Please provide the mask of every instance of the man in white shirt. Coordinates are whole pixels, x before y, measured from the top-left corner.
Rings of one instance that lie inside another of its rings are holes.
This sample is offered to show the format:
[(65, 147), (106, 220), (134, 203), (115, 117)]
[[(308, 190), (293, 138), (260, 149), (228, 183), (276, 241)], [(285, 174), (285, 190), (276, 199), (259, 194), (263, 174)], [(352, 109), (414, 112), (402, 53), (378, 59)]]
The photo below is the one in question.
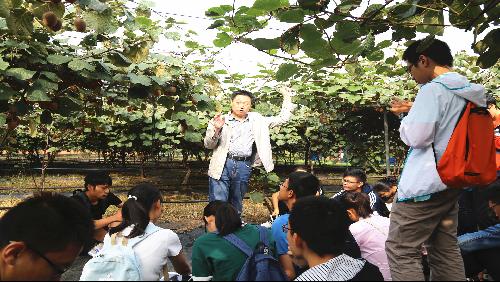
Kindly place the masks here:
[(253, 94), (247, 91), (241, 90), (234, 92), (232, 96), (232, 111), (225, 115), (217, 114), (209, 123), (204, 142), (206, 148), (214, 150), (208, 173), (209, 177), (209, 198), (210, 202), (217, 200), (231, 203), (241, 215), (243, 198), (247, 191), (249, 179), (251, 175), (252, 167), (262, 164), (267, 172), (271, 172), (274, 168), (270, 137), (270, 128), (286, 123), (291, 117), (296, 106), (292, 102), (293, 92), (288, 88), (281, 87), (279, 91), (284, 97), (282, 108), (279, 116), (265, 117), (258, 113), (251, 111), (254, 100)]

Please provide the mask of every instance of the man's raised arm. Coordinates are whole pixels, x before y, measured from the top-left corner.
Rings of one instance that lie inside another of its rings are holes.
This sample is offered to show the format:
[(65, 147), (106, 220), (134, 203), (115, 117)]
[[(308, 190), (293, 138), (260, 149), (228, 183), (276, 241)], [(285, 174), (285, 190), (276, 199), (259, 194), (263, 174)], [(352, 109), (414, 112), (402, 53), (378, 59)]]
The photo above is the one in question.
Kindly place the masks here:
[(225, 122), (224, 117), (223, 118), (219, 112), (208, 124), (208, 126), (205, 138), (204, 139), (204, 146), (208, 149), (215, 149), (218, 145), (218, 144), (221, 134), (222, 129)]
[(296, 94), (291, 88), (283, 86), (278, 87), (278, 92), (282, 94), (284, 99), (283, 98), (283, 103), (280, 112), (277, 116), (270, 117), (266, 117), (267, 122), (268, 121), (270, 128), (276, 127), (289, 121), (292, 116), (293, 111), (298, 106), (292, 102), (292, 97), (296, 95)]

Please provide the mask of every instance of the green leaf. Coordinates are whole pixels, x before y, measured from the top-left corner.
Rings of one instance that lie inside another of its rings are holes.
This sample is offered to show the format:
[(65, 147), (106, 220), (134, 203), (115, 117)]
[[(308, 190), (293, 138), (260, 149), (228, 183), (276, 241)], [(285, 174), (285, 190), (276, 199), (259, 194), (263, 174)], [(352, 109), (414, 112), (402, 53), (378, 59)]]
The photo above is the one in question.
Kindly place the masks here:
[(322, 33), (318, 30), (316, 26), (312, 24), (305, 24), (301, 27), (300, 32), (300, 37), (306, 41), (313, 41), (320, 40), (322, 37)]
[(48, 79), (53, 82), (57, 82), (55, 83), (61, 82), (61, 80), (55, 73), (46, 71), (42, 71), (41, 74)]
[(265, 199), (264, 194), (260, 192), (252, 192), (248, 194), (248, 195), (250, 199), (253, 203), (263, 203)]
[(224, 32), (217, 34), (217, 40), (216, 38), (213, 42), (216, 47), (223, 48), (229, 46), (232, 42), (233, 39), (232, 38), (228, 33)]
[(147, 28), (152, 26), (153, 25), (153, 21), (149, 18), (148, 17), (140, 16), (135, 18), (135, 22), (143, 27)]
[(27, 96), (27, 100), (29, 101), (36, 102), (45, 102), (52, 101), (52, 99), (46, 94), (52, 92), (58, 89), (58, 84), (43, 79), (39, 79), (34, 82), (34, 83), (28, 92)]
[(186, 47), (190, 49), (197, 49), (201, 46), (200, 45), (198, 42), (194, 41), (186, 41), (185, 44)]
[(255, 47), (256, 49), (261, 50), (267, 50), (276, 49), (280, 48), (280, 43), (279, 39), (270, 39), (262, 38), (258, 38), (253, 40), (251, 39), (248, 40), (247, 43)]
[(224, 15), (229, 12), (233, 10), (233, 7), (230, 5), (220, 5), (222, 6), (214, 7), (213, 7), (209, 9), (205, 12), (205, 15), (209, 17), (219, 17)]
[(146, 86), (151, 86), (152, 84), (151, 80), (148, 76), (142, 75), (137, 75), (133, 73), (131, 73), (127, 75), (130, 79), (131, 83), (136, 84), (140, 84)]
[[(417, 29), (418, 32), (433, 34), (442, 36), (444, 31), (444, 26), (435, 26), (435, 24), (442, 25), (444, 25), (444, 16), (443, 11), (427, 11), (425, 14), (423, 21), (423, 25), (418, 26)], [(432, 24), (430, 25), (425, 25), (427, 24)]]
[(13, 10), (10, 15), (7, 19), (7, 25), (11, 33), (15, 35), (29, 36), (33, 33), (34, 27), (33, 23), (34, 17), (32, 13), (27, 10), (23, 8), (19, 8)]
[(384, 59), (384, 52), (381, 50), (376, 50), (367, 56), (367, 59), (371, 61), (379, 61)]
[(478, 66), (479, 66), (484, 69), (490, 68), (496, 64), (500, 57), (500, 52), (494, 52), (497, 50), (491, 49), (485, 52), (486, 53), (481, 54), (477, 61)]
[(0, 0), (0, 17), (7, 18), (9, 15), (10, 10), (17, 8), (21, 6), (23, 2), (23, 0)]
[(285, 63), (280, 66), (279, 69), (276, 74), (276, 80), (280, 82), (282, 81), (286, 81), (293, 76), (298, 73), (299, 69), (297, 65), (289, 63)]
[(379, 49), (384, 49), (389, 47), (393, 45), (391, 44), (394, 43), (390, 40), (385, 40), (377, 44), (376, 48)]
[(186, 131), (184, 135), (184, 139), (188, 142), (194, 143), (198, 143), (202, 142), (203, 138), (202, 134), (198, 132), (194, 132), (189, 130), (187, 131)]
[(1, 57), (0, 60), (0, 70), (5, 70), (11, 65), (7, 62), (5, 62)]
[(3, 113), (0, 113), (0, 127), (5, 125), (7, 121), (7, 114)]
[(0, 101), (7, 101), (9, 100), (19, 92), (14, 91), (9, 85), (5, 83), (1, 83), (0, 86)]
[(281, 12), (277, 14), (278, 19), (282, 22), (291, 23), (301, 23), (304, 21), (305, 13), (302, 9), (293, 9), (291, 10), (286, 10)]
[(43, 14), (50, 11), (51, 12), (55, 13), (58, 18), (63, 18), (63, 17), (65, 13), (65, 7), (63, 2), (58, 3), (56, 4), (50, 1), (48, 2), (39, 2), (34, 4), (34, 9), (32, 10), (35, 17), (42, 19)]
[(207, 29), (215, 29), (219, 27), (224, 26), (225, 22), (224, 20), (219, 20), (221, 19), (217, 20), (208, 27)]
[(280, 42), (280, 46), (283, 51), (288, 53), (292, 55), (296, 55), (300, 50), (300, 39), (299, 41), (300, 26), (296, 26), (286, 31), (281, 37)]
[(112, 64), (118, 67), (127, 67), (131, 65), (132, 63), (133, 62), (122, 54), (118, 52), (114, 52), (109, 55), (108, 54), (108, 59), (110, 60)]
[(47, 61), (52, 64), (56, 65), (60, 65), (68, 63), (72, 60), (72, 58), (67, 56), (56, 54), (52, 54), (47, 57)]
[(348, 21), (343, 21), (345, 22), (341, 22), (337, 23), (335, 36), (343, 40), (343, 41), (350, 42), (360, 37), (360, 24), (356, 22)]
[(94, 29), (96, 33), (101, 34), (110, 34), (116, 32), (119, 27), (119, 23), (116, 22), (115, 17), (111, 9), (108, 9), (102, 12), (93, 11), (89, 10), (83, 13), (82, 18), (84, 18), (86, 22), (89, 29)]
[(95, 71), (95, 67), (89, 63), (79, 59), (73, 59), (68, 65), (68, 67), (74, 71), (78, 71), (87, 70), (92, 72)]
[(254, 3), (253, 8), (256, 9), (270, 12), (271, 11), (277, 10), (277, 9), (289, 6), (289, 4), (288, 0), (256, 0)]
[(15, 78), (19, 80), (28, 80), (32, 78), (36, 72), (35, 71), (31, 71), (23, 68), (9, 68), (5, 73), (6, 76), (10, 76)]

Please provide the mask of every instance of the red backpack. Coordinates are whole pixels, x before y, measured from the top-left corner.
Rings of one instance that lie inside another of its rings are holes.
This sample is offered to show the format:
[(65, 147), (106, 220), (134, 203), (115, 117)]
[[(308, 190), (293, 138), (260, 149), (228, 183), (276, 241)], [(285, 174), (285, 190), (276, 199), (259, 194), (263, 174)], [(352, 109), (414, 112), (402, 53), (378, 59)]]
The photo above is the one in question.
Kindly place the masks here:
[(496, 149), (494, 139), (494, 130), (493, 119), (486, 108), (476, 106), (473, 102), (468, 102), (455, 128), (446, 150), (440, 161), (437, 164), (437, 169), (443, 183), (449, 187), (459, 189), (472, 186), (485, 186), (490, 184), (497, 179), (496, 161)]

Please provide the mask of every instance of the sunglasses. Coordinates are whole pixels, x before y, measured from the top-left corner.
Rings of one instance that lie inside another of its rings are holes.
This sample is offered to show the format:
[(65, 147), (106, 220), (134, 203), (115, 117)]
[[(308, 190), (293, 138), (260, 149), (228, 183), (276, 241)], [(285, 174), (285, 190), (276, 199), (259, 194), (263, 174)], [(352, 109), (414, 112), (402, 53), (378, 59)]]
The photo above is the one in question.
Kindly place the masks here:
[(26, 246), (34, 253), (38, 256), (40, 257), (48, 263), (57, 275), (61, 275), (68, 271), (69, 270), (69, 266), (68, 268), (62, 268), (57, 265), (48, 258), (41, 252), (34, 248), (28, 245)]

